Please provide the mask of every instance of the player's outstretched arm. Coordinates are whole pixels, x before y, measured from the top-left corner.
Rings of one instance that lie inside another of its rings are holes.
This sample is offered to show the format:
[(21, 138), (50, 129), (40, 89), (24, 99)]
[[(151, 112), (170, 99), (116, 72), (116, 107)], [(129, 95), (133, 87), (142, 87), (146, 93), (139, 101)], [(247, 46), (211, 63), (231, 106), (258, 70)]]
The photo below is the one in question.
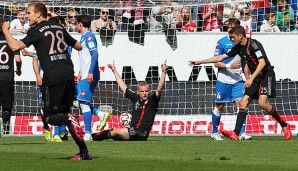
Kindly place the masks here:
[(209, 63), (214, 63), (219, 62), (223, 60), (228, 57), (226, 54), (222, 54), (224, 55), (215, 56), (211, 58), (200, 60), (192, 60), (187, 62), (189, 62), (189, 66), (204, 64)]
[(108, 66), (112, 71), (113, 72), (116, 79), (117, 83), (121, 90), (125, 93), (125, 92), (127, 88), (126, 84), (125, 83), (120, 76), (116, 69), (114, 60), (113, 59), (113, 64), (108, 64)]
[(162, 73), (158, 86), (156, 90), (156, 96), (159, 97), (161, 96), (161, 92), (163, 89), (165, 84), (165, 80), (166, 74), (168, 70), (168, 68), (166, 64), (167, 60), (164, 60), (166, 61), (162, 64), (161, 65)]
[(23, 49), (27, 46), (21, 41), (19, 41), (13, 38), (9, 30), (10, 24), (10, 23), (11, 22), (8, 21), (4, 22), (2, 26), (3, 34), (5, 35), (7, 42), (9, 46), (12, 50), (12, 51), (16, 51), (22, 49)]
[(82, 45), (77, 41), (73, 47), (75, 49), (78, 51), (81, 51), (82, 49)]
[(222, 62), (216, 62), (214, 65), (215, 67), (220, 68), (232, 69), (236, 69), (240, 68), (241, 64), (239, 61), (236, 61), (230, 64), (226, 64)]

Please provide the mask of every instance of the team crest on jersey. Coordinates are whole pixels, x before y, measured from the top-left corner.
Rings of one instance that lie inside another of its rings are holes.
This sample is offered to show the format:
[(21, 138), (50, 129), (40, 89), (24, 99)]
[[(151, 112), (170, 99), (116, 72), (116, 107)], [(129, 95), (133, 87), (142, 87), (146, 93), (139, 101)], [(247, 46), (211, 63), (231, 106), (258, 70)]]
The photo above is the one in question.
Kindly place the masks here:
[(80, 97), (81, 96), (85, 97), (86, 96), (86, 92), (85, 91), (81, 91), (80, 93)]
[(141, 105), (140, 104), (138, 100), (135, 104), (134, 108), (136, 109), (134, 110), (138, 110), (138, 107), (139, 109)]

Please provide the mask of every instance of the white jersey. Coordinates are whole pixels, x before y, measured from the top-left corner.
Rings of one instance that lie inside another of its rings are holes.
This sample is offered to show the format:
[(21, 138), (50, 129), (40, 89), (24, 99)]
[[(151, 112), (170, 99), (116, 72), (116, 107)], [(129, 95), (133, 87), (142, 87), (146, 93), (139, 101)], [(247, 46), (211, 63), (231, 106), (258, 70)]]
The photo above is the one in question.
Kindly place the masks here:
[[(92, 60), (91, 51), (96, 50), (97, 52), (97, 44), (96, 39), (93, 33), (92, 32), (88, 32), (81, 36), (81, 38), (80, 42), (82, 46), (82, 50), (78, 52), (79, 58), (80, 68), (80, 72), (81, 78), (82, 80), (87, 78), (90, 71)], [(99, 72), (98, 63), (96, 60), (96, 64), (94, 70), (91, 71), (92, 72), (94, 77), (97, 78), (99, 78)]]
[(251, 16), (250, 19), (246, 21), (244, 21), (240, 20), (240, 25), (244, 28), (246, 32), (246, 36), (247, 38), (251, 38), (252, 33), (252, 29), (251, 25), (252, 21)]
[[(233, 69), (219, 68), (218, 71), (217, 80), (223, 83), (230, 84), (235, 84), (235, 83), (243, 80), (242, 75), (241, 77), (242, 72), (242, 68), (241, 67), (238, 69)], [(216, 56), (228, 53), (234, 45), (234, 42), (231, 41), (228, 36), (225, 36), (217, 42), (216, 48), (215, 51), (214, 56)], [(231, 64), (237, 61), (241, 62), (241, 58), (238, 54), (237, 56), (224, 59), (222, 62), (226, 64)]]
[[(230, 84), (234, 84), (238, 82), (243, 80), (242, 75), (241, 77), (242, 72), (242, 68), (241, 67), (237, 69), (221, 69), (218, 71), (218, 75), (217, 80), (223, 83)], [(237, 61), (241, 62), (241, 57), (238, 55), (237, 55), (230, 61), (226, 64), (231, 64)]]
[(25, 20), (25, 24), (23, 26), (19, 19), (14, 19), (14, 20), (10, 22), (10, 28), (13, 29), (23, 29), (24, 28), (27, 32), (30, 27), (29, 24), (29, 20)]

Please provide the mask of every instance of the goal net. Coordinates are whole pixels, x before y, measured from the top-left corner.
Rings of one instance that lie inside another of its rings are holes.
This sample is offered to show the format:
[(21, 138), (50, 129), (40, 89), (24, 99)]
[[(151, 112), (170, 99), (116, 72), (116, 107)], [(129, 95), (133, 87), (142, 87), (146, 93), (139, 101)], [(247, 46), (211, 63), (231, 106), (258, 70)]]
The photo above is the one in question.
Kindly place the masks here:
[[(224, 8), (221, 32), (203, 32), (203, 25), (197, 23), (206, 21), (199, 17), (198, 6), (203, 5), (195, 1), (183, 1), (172, 1), (177, 3), (171, 7), (181, 9), (181, 5), (185, 5), (191, 9), (191, 15), (195, 13), (193, 19), (197, 24), (198, 33), (182, 32), (151, 32), (147, 30), (142, 33), (135, 33), (131, 34), (130, 29), (117, 31), (110, 42), (99, 33), (96, 34), (99, 47), (101, 78), (95, 91), (92, 104), (96, 107), (103, 105), (112, 105), (113, 111), (106, 128), (122, 127), (119, 122), (120, 114), (132, 111), (132, 104), (124, 95), (119, 88), (111, 71), (106, 66), (114, 60), (118, 71), (130, 89), (137, 91), (138, 82), (145, 81), (150, 83), (152, 91), (156, 90), (161, 72), (160, 64), (167, 59), (169, 67), (165, 86), (160, 100), (159, 107), (151, 133), (153, 135), (209, 135), (212, 131), (212, 124), (211, 115), (214, 108), (215, 86), (217, 75), (217, 69), (211, 64), (189, 68), (188, 60), (207, 58), (213, 56), (216, 44), (219, 39), (227, 35), (224, 31), (224, 22), (228, 17), (234, 3), (240, 1), (217, 1), (224, 4)], [(289, 123), (294, 134), (298, 133), (296, 126), (298, 121), (297, 103), (298, 99), (297, 86), (297, 71), (294, 45), (296, 41), (295, 33), (259, 33), (256, 25), (256, 30), (252, 30), (253, 37), (262, 43), (270, 61), (275, 68), (277, 83), (277, 97), (269, 100), (278, 110), (282, 118)], [(38, 113), (40, 107), (31, 58), (23, 57), (23, 76), (15, 77), (16, 81), (15, 92), (15, 105), (10, 123), (9, 135), (43, 135), (42, 121)], [(246, 130), (247, 134), (265, 135), (281, 135), (281, 129), (278, 123), (258, 106), (257, 101), (253, 101), (250, 105), (247, 119)], [(126, 6), (118, 7), (116, 2), (101, 2), (102, 6), (94, 5), (98, 3), (90, 1), (86, 2), (74, 1), (70, 2), (52, 1), (47, 5), (67, 18), (67, 11), (74, 8), (81, 14), (88, 14), (95, 19), (99, 18), (99, 8), (106, 7), (113, 9), (127, 9)], [(222, 114), (219, 131), (225, 129), (230, 130), (234, 129), (237, 111), (233, 103), (227, 103)], [(17, 1), (10, 4), (2, 3), (4, 13), (12, 19), (16, 16), (12, 9), (12, 4), (17, 4), (21, 7), (27, 4)], [(143, 1), (142, 9), (148, 9), (151, 16), (152, 9), (162, 1)], [(72, 57), (76, 72), (78, 72), (78, 58), (77, 51), (73, 50)], [(92, 131), (96, 131), (99, 126), (98, 116), (93, 116), (93, 122)], [(76, 33), (70, 33), (79, 41), (81, 35)], [(14, 34), (14, 38), (21, 39), (25, 35), (19, 34)], [(137, 1), (133, 1), (132, 9), (137, 9)], [(72, 112), (81, 113), (78, 109), (72, 108)], [(210, 1), (204, 1), (204, 5), (210, 5)], [(241, 1), (243, 6), (250, 2)], [(257, 25), (256, 19), (253, 23)], [(30, 46), (29, 51), (34, 48)]]

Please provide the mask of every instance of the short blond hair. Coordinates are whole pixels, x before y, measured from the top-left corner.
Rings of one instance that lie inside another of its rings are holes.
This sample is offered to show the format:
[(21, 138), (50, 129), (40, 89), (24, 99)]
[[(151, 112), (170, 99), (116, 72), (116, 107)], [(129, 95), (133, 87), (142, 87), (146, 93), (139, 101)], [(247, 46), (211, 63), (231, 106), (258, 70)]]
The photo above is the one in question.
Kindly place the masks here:
[(139, 87), (148, 86), (150, 91), (150, 87), (148, 83), (144, 82), (140, 82), (138, 86), (138, 91), (139, 89)]
[(70, 10), (69, 10), (67, 14), (68, 16), (72, 13), (76, 13), (74, 14), (78, 15), (78, 12), (76, 10), (72, 9)]

